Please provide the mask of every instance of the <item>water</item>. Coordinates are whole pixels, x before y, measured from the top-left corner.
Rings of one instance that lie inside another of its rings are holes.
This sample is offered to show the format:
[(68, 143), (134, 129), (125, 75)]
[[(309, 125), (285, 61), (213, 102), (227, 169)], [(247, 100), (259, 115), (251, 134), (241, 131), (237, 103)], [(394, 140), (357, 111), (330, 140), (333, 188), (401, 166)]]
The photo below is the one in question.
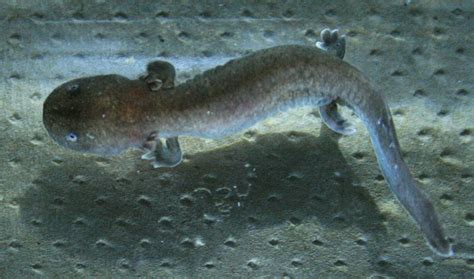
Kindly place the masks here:
[(341, 111), (357, 128), (357, 134), (342, 138), (326, 130), (310, 107), (281, 113), (248, 130), (221, 140), (180, 138), (185, 161), (176, 168), (155, 170), (138, 150), (130, 150), (119, 156), (106, 158), (78, 153), (60, 147), (50, 139), (42, 123), (42, 105), (52, 89), (70, 79), (85, 76), (115, 73), (131, 78), (139, 77), (151, 59), (164, 59), (176, 65), (178, 84), (205, 70), (255, 50), (283, 44), (314, 45), (322, 28), (338, 28), (348, 36), (345, 60), (360, 69), (384, 96), (392, 112), (404, 158), (420, 186), (431, 198), (449, 237), (456, 243), (473, 244), (474, 158), (474, 94), (472, 38), (474, 5), (469, 1), (450, 3), (443, 1), (400, 1), (372, 4), (341, 1), (266, 2), (249, 4), (243, 1), (215, 4), (178, 2), (133, 4), (104, 1), (79, 6), (69, 1), (48, 1), (38, 5), (3, 0), (0, 4), (0, 78), (0, 278), (28, 278), (39, 274), (47, 277), (190, 277), (213, 278), (239, 277), (336, 278), (388, 276), (397, 278), (422, 277), (449, 278), (468, 277), (473, 274), (473, 260), (443, 260), (431, 251), (414, 223), (389, 190), (378, 168), (366, 130), (349, 109)]

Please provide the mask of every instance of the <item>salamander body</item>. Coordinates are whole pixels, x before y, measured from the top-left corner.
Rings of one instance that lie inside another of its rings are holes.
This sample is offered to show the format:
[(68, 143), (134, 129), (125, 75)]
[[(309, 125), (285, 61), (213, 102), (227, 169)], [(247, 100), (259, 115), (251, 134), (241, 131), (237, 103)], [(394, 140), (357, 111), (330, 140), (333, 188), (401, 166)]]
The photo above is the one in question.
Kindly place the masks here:
[[(180, 163), (182, 154), (176, 137), (183, 135), (210, 138), (219, 138), (242, 130), (280, 111), (299, 106), (319, 106), (323, 121), (334, 131), (349, 135), (355, 131), (337, 112), (337, 104), (349, 106), (362, 121), (368, 130), (382, 172), (391, 190), (414, 219), (425, 235), (432, 249), (441, 255), (448, 256), (453, 254), (451, 247), (444, 234), (433, 206), (428, 198), (419, 190), (402, 156), (390, 112), (383, 99), (359, 70), (335, 56), (314, 47), (288, 45), (261, 50), (205, 72), (181, 84), (174, 86), (174, 68), (170, 65), (159, 61), (149, 65), (148, 76), (137, 80), (131, 80), (115, 74), (82, 78), (70, 81), (56, 88), (45, 101), (43, 119), (50, 136), (61, 145), (72, 149), (99, 154), (117, 154), (130, 147), (147, 147), (150, 151), (142, 157), (156, 161), (155, 166), (171, 167)], [(166, 138), (166, 147), (159, 139)]]

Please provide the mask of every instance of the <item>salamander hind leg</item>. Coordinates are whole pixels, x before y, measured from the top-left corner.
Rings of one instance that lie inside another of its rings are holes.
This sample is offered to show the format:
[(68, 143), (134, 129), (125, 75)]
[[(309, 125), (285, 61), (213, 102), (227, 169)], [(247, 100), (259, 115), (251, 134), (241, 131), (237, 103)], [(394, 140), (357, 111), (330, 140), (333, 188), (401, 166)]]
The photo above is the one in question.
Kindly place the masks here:
[[(345, 135), (350, 135), (356, 132), (355, 127), (345, 119), (338, 113), (336, 99), (327, 104), (323, 105), (319, 107), (319, 111), (322, 119), (325, 124), (332, 130), (338, 133)], [(317, 42), (316, 46), (329, 54), (337, 57), (343, 60), (345, 53), (345, 48), (346, 44), (344, 35), (339, 36), (339, 32), (337, 29), (331, 30), (327, 28), (322, 30), (320, 35), (321, 37), (321, 42)]]
[(328, 29), (323, 29), (320, 34), (322, 42), (317, 42), (316, 45), (319, 48), (327, 52), (328, 54), (333, 55), (343, 60), (345, 53), (345, 45), (346, 47), (345, 35), (339, 36), (339, 33), (337, 29), (332, 30)]
[(174, 67), (171, 63), (164, 61), (157, 60), (157, 61), (150, 62), (147, 66), (147, 73), (139, 78), (144, 81), (148, 84), (151, 91), (158, 91), (161, 89), (170, 89), (174, 87), (176, 72)]
[(182, 152), (180, 148), (179, 142), (177, 137), (174, 137), (165, 139), (166, 145), (163, 145), (162, 140), (156, 137), (156, 133), (152, 133), (143, 146), (150, 151), (144, 154), (140, 157), (145, 160), (151, 160), (154, 168), (169, 168), (174, 167), (178, 165), (182, 162)]
[(336, 100), (326, 105), (323, 105), (319, 107), (320, 116), (323, 121), (329, 128), (335, 132), (345, 135), (351, 135), (356, 132), (356, 128), (349, 122), (340, 115), (337, 109)]

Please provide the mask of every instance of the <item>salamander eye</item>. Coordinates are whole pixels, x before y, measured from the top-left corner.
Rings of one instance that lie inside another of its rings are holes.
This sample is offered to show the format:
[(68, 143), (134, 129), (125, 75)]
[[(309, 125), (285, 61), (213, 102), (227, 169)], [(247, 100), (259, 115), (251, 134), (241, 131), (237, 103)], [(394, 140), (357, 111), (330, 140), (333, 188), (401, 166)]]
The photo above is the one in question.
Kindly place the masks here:
[(80, 86), (77, 84), (71, 84), (66, 87), (67, 92), (71, 95), (75, 95), (79, 93), (80, 91)]
[(71, 132), (67, 134), (66, 139), (68, 141), (72, 142), (76, 142), (78, 139), (78, 137), (76, 133), (72, 132)]

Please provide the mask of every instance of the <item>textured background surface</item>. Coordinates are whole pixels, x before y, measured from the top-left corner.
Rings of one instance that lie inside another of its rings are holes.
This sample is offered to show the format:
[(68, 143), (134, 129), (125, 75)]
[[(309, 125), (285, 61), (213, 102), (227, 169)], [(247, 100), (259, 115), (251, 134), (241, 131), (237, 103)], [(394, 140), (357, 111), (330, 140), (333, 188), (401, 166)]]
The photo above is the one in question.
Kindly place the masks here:
[(270, 276), (303, 278), (318, 274), (324, 277), (409, 277), (465, 278), (474, 276), (474, 260), (441, 259), (431, 252), (414, 223), (389, 191), (381, 176), (364, 127), (345, 110), (358, 127), (358, 134), (337, 140), (325, 130), (309, 107), (283, 113), (233, 137), (214, 141), (183, 137), (182, 146), (186, 154), (185, 163), (171, 170), (152, 170), (148, 163), (139, 160), (140, 152), (132, 150), (118, 157), (108, 158), (79, 154), (59, 147), (49, 139), (41, 123), (42, 103), (53, 88), (70, 79), (95, 74), (117, 73), (133, 78), (143, 71), (147, 62), (155, 58), (165, 59), (175, 64), (180, 82), (204, 70), (251, 51), (282, 44), (313, 45), (323, 27), (338, 28), (349, 36), (345, 60), (361, 69), (385, 96), (392, 110), (407, 163), (422, 187), (432, 199), (452, 241), (474, 244), (474, 49), (474, 1), (292, 1), (229, 1), (189, 3), (185, 1), (166, 1), (162, 3), (119, 4), (114, 1), (40, 1), (16, 1), (2, 0), (0, 7), (0, 278), (105, 276), (246, 277)]

